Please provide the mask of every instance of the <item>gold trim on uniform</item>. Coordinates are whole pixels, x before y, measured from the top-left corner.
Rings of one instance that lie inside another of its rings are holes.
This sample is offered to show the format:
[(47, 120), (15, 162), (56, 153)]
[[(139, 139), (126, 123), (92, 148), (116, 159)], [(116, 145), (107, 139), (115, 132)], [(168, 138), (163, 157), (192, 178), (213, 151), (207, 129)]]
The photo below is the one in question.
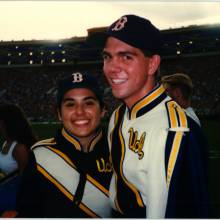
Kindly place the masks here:
[(50, 139), (45, 139), (37, 142), (30, 148), (32, 149), (36, 147), (36, 146), (47, 145), (53, 145), (57, 144), (54, 138), (48, 138)]
[(119, 111), (121, 106), (120, 106), (115, 110), (114, 121), (114, 126), (110, 134), (110, 140), (112, 144), (112, 136), (115, 129), (115, 127), (117, 124), (119, 116)]
[(177, 116), (175, 110), (175, 109), (177, 106), (176, 107), (176, 102), (172, 101), (171, 101), (167, 103), (168, 110), (170, 122), (170, 127), (175, 128), (173, 127), (178, 127), (178, 121)]
[(107, 196), (109, 196), (109, 191), (105, 188), (98, 182), (89, 175), (88, 174), (86, 175), (88, 180), (101, 191)]
[(167, 102), (167, 107), (169, 118), (170, 123), (170, 127), (169, 130), (175, 132), (175, 134), (171, 150), (168, 163), (167, 172), (167, 186), (169, 187), (175, 165), (178, 155), (181, 143), (184, 133), (185, 132), (189, 131), (186, 113), (185, 112), (175, 101), (171, 100)]
[(97, 168), (99, 172), (111, 172), (112, 170), (112, 165), (109, 161), (105, 161), (102, 157), (99, 162), (98, 158), (96, 161), (97, 167)]
[(185, 113), (182, 108), (178, 106), (177, 109), (179, 117), (180, 123), (180, 127), (188, 127), (187, 118)]
[(64, 195), (72, 201), (73, 201), (74, 197), (70, 192), (55, 179), (42, 167), (38, 164), (37, 165), (37, 170), (41, 173), (51, 182), (62, 192), (63, 192)]
[[(114, 119), (114, 126), (110, 134), (110, 143), (111, 141), (110, 145), (111, 147), (113, 140), (112, 141), (113, 136), (113, 133), (117, 124), (119, 117), (119, 112), (121, 105), (115, 110)], [(113, 173), (115, 174), (113, 174), (115, 177), (115, 187), (116, 193), (115, 191), (116, 195), (114, 201), (115, 206), (120, 213), (123, 214), (123, 213), (119, 206), (117, 199), (117, 184), (118, 178), (117, 174), (114, 169), (114, 167), (112, 167), (113, 169)], [(110, 158), (112, 158), (111, 151), (110, 152)]]
[[(57, 181), (48, 173), (38, 164), (37, 165), (37, 170), (41, 173), (51, 182), (63, 193), (66, 197), (72, 201), (73, 201), (74, 197), (68, 190)], [(91, 210), (84, 204), (81, 202), (80, 201), (79, 208), (82, 210), (87, 214), (90, 216), (95, 218), (100, 217), (96, 214)]]
[(81, 147), (78, 141), (76, 140), (66, 132), (64, 128), (62, 130), (62, 135), (70, 142), (74, 145), (77, 150), (81, 150)]
[[(170, 128), (176, 128), (178, 127), (183, 128), (187, 128), (188, 126), (187, 119), (186, 115), (184, 111), (175, 101), (172, 100), (167, 102), (167, 108), (169, 116), (170, 124)], [(178, 120), (179, 117), (179, 122)]]
[(176, 132), (173, 143), (172, 148), (169, 159), (168, 163), (167, 178), (167, 185), (169, 188), (169, 186), (171, 179), (174, 168), (177, 158), (181, 143), (182, 138), (184, 133), (180, 131), (179, 131), (177, 132)]
[(76, 169), (75, 165), (73, 163), (66, 154), (65, 154), (59, 150), (57, 149), (55, 149), (49, 146), (46, 147), (48, 148), (52, 151), (57, 154), (67, 162), (68, 164)]
[(97, 135), (92, 141), (89, 148), (89, 151), (92, 151), (94, 147), (97, 143), (102, 137), (102, 131), (100, 131)]
[(84, 204), (82, 202), (79, 204), (79, 208), (81, 209), (87, 214), (91, 217), (96, 218), (100, 218), (100, 216), (99, 216), (90, 209)]
[(125, 152), (125, 145), (122, 133), (122, 122), (119, 128), (119, 136), (121, 143), (122, 149), (121, 147), (122, 153), (122, 157), (120, 163), (120, 170), (121, 176), (124, 181), (129, 188), (133, 191), (136, 197), (136, 200), (138, 204), (140, 207), (144, 207), (144, 205), (141, 197), (139, 193), (133, 184), (128, 182), (126, 178), (124, 177), (123, 172), (123, 163)]
[(129, 149), (138, 154), (139, 158), (140, 161), (144, 156), (143, 148), (146, 135), (146, 132), (144, 132), (141, 136), (139, 140), (138, 139), (138, 131), (136, 131), (134, 132), (133, 128), (131, 128), (127, 131), (130, 133), (129, 142)]
[(118, 177), (116, 172), (114, 170), (115, 180), (115, 185), (116, 195), (114, 201), (115, 206), (118, 211), (122, 214), (124, 214), (120, 207), (118, 203), (117, 196), (117, 185)]
[(140, 101), (132, 107), (131, 114), (131, 119), (135, 119), (136, 117), (136, 115), (139, 110), (153, 101), (162, 94), (165, 90), (163, 86), (161, 84), (161, 86), (150, 94), (146, 96), (143, 100)]

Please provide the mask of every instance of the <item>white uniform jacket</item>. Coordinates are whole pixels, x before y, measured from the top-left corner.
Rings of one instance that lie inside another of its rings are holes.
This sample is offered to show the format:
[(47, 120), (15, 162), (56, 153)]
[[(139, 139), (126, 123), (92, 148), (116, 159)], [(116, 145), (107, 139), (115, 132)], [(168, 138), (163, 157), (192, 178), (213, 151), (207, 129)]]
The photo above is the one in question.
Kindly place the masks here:
[[(113, 167), (113, 177), (110, 186), (110, 197), (112, 208), (122, 216), (127, 217), (145, 217), (149, 218), (180, 217), (185, 217), (183, 213), (192, 217), (196, 216), (200, 216), (200, 211), (193, 207), (195, 214), (191, 212), (187, 214), (188, 209), (182, 209), (185, 204), (178, 204), (176, 199), (182, 198), (182, 194), (175, 191), (180, 185), (179, 179), (184, 171), (178, 168), (177, 164), (184, 164), (186, 158), (183, 154), (181, 149), (189, 148), (188, 138), (190, 133), (189, 122), (184, 110), (175, 102), (167, 96), (162, 86), (157, 86), (153, 91), (138, 102), (129, 110), (124, 104), (113, 112), (109, 125), (108, 138)], [(202, 179), (205, 173), (203, 167), (204, 163), (199, 158), (199, 162), (195, 159), (194, 163), (201, 172)], [(191, 192), (188, 188), (188, 182), (183, 187), (188, 197)], [(188, 170), (188, 165), (185, 163), (184, 170)], [(201, 190), (206, 190), (205, 185)]]

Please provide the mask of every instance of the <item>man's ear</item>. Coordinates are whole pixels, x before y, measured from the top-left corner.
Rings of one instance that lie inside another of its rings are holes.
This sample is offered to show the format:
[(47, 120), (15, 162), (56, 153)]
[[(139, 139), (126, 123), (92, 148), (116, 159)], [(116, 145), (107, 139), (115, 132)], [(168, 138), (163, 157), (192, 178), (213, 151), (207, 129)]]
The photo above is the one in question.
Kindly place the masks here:
[(183, 97), (182, 93), (180, 88), (176, 88), (175, 90), (175, 94), (178, 99), (182, 99)]
[(149, 68), (148, 75), (154, 75), (156, 72), (160, 64), (161, 59), (159, 55), (153, 55), (153, 56), (149, 58)]

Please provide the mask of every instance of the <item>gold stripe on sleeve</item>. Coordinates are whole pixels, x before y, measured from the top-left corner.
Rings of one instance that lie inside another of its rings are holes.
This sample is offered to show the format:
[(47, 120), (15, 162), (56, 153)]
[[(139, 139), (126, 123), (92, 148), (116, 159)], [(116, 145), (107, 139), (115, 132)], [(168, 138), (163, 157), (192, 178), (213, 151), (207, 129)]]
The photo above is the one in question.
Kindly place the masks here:
[(181, 142), (183, 136), (183, 132), (181, 131), (177, 131), (179, 132), (176, 132), (173, 143), (169, 159), (167, 171), (167, 184), (168, 188), (169, 186), (173, 172), (176, 160), (177, 160), (178, 153), (180, 148)]

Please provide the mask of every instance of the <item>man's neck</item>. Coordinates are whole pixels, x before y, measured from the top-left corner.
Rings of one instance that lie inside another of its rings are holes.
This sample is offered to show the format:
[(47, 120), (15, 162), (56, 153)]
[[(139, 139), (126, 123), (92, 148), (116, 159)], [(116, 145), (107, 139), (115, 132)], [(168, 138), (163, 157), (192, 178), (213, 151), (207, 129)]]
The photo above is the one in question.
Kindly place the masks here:
[(134, 104), (136, 103), (151, 92), (156, 86), (156, 84), (157, 83), (153, 82), (149, 84), (142, 89), (142, 91), (141, 91), (136, 95), (134, 95), (130, 97), (129, 98), (124, 100), (124, 102), (129, 109), (131, 109)]

